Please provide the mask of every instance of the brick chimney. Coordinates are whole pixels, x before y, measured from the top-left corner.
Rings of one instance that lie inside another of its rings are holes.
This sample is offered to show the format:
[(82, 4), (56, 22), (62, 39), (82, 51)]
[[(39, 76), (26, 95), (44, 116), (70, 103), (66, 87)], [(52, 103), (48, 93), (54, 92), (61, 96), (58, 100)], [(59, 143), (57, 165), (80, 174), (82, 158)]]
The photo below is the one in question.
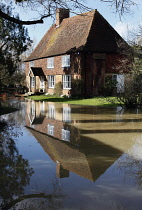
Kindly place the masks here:
[(56, 26), (59, 26), (61, 24), (62, 20), (69, 17), (69, 9), (59, 8), (56, 10)]

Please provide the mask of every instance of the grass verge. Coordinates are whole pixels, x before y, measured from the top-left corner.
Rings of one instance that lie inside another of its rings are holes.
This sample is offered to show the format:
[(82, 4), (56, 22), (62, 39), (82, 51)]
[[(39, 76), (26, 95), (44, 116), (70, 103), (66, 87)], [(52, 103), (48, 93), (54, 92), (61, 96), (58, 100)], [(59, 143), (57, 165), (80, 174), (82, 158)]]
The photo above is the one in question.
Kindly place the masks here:
[(52, 102), (65, 103), (78, 105), (82, 105), (97, 106), (115, 106), (119, 105), (119, 103), (115, 97), (106, 97), (108, 98), (101, 97), (97, 97), (86, 99), (76, 99), (64, 98), (52, 96), (52, 97), (47, 96), (49, 97), (42, 95), (38, 96), (38, 95), (27, 97), (30, 98), (33, 100), (38, 101), (47, 101)]

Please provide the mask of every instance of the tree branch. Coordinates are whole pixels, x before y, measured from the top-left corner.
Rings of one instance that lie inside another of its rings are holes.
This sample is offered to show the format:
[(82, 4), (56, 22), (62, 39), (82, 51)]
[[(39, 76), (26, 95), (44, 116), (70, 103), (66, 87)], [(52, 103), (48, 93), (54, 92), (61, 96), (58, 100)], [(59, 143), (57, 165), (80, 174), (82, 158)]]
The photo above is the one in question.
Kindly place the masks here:
[(17, 24), (24, 25), (40, 24), (44, 23), (43, 22), (43, 19), (51, 16), (51, 14), (45, 15), (42, 17), (40, 18), (42, 19), (30, 21), (23, 21), (16, 18), (12, 17), (5, 13), (1, 10), (0, 11), (0, 17), (1, 17), (10, 21)]

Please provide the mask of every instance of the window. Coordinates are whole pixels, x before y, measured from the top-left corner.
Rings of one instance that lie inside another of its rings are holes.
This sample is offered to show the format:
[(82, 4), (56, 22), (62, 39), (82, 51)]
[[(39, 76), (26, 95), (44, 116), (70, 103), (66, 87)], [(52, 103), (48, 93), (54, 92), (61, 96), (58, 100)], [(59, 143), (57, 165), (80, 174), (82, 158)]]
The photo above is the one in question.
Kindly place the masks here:
[(70, 67), (70, 55), (64, 55), (66, 56), (62, 56), (62, 67)]
[(62, 140), (64, 140), (70, 142), (70, 131), (68, 130), (62, 129)]
[(71, 87), (71, 75), (63, 75), (63, 89), (70, 89)]
[(40, 114), (43, 115), (44, 114), (45, 106), (44, 101), (43, 101), (41, 102), (40, 103)]
[(66, 122), (71, 122), (71, 108), (69, 107), (63, 107), (63, 121)]
[(35, 77), (30, 77), (30, 81), (31, 87), (34, 87), (35, 85)]
[(54, 136), (54, 126), (50, 124), (48, 124), (47, 128), (48, 126), (48, 133), (49, 135)]
[(121, 74), (117, 75), (117, 86), (116, 84), (117, 88), (117, 93), (121, 93), (124, 92), (124, 75), (119, 75)]
[(48, 87), (50, 88), (54, 88), (55, 82), (55, 76), (51, 75), (49, 75), (48, 78)]
[(35, 115), (35, 102), (32, 101), (30, 109), (31, 108), (30, 112), (31, 110), (31, 115)]
[(54, 68), (54, 57), (50, 57), (52, 58), (48, 58), (47, 61), (47, 68)]
[(48, 108), (48, 117), (51, 119), (55, 119), (55, 109), (54, 105), (49, 105)]

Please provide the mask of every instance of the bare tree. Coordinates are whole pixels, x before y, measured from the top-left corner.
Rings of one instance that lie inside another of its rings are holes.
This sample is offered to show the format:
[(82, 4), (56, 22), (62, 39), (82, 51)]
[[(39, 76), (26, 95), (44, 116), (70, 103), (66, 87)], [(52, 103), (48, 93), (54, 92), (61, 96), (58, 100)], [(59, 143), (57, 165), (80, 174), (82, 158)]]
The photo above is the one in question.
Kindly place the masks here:
[[(1, 17), (15, 23), (23, 25), (41, 24), (43, 23), (45, 18), (52, 17), (54, 17), (55, 11), (57, 8), (61, 8), (70, 9), (70, 11), (74, 13), (79, 14), (86, 11), (92, 10), (92, 8), (87, 7), (85, 1), (86, 0), (67, 0), (69, 1), (63, 0), (13, 0), (13, 4), (16, 4), (19, 8), (23, 8), (24, 10), (26, 7), (27, 12), (33, 11), (36, 11), (38, 15), (36, 19), (25, 21), (27, 20), (21, 20), (4, 12), (0, 9), (0, 17)], [(124, 13), (130, 12), (131, 5), (132, 6), (137, 5), (135, 2), (135, 0), (99, 0), (102, 2), (107, 2), (110, 6), (114, 8), (115, 12), (119, 13), (121, 17)], [(8, 4), (9, 4), (9, 0), (1, 0), (3, 3)]]

